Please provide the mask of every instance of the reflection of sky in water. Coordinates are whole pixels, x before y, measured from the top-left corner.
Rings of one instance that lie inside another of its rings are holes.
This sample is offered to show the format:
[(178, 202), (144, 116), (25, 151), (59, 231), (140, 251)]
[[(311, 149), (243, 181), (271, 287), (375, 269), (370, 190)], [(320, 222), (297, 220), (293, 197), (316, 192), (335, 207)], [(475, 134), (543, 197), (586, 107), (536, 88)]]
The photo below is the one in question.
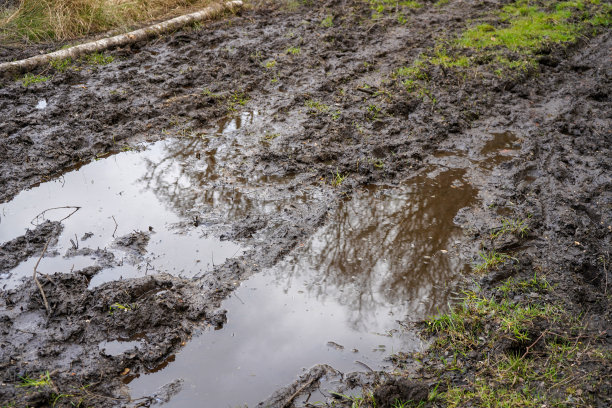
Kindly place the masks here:
[[(62, 255), (72, 246), (70, 239), (81, 238), (87, 231), (95, 234), (87, 240), (79, 242), (79, 247), (107, 248), (115, 238), (137, 230), (147, 232), (152, 228), (146, 262), (140, 265), (123, 265), (120, 271), (104, 271), (96, 279), (99, 283), (113, 278), (139, 276), (156, 271), (164, 271), (177, 275), (191, 276), (210, 269), (213, 263), (218, 264), (239, 252), (241, 248), (230, 242), (221, 242), (215, 238), (202, 236), (205, 232), (202, 228), (178, 229), (175, 224), (186, 220), (195, 205), (205, 206), (209, 211), (227, 211), (234, 205), (242, 205), (241, 200), (234, 201), (235, 194), (201, 186), (208, 181), (207, 172), (213, 171), (210, 161), (202, 160), (179, 162), (187, 155), (194, 155), (202, 149), (202, 156), (206, 157), (205, 139), (173, 139), (151, 144), (147, 150), (140, 152), (126, 152), (89, 163), (54, 180), (22, 192), (11, 201), (0, 205), (0, 242), (4, 242), (23, 234), (26, 228), (34, 228), (29, 222), (43, 211), (52, 207), (81, 206), (80, 210), (64, 221), (64, 229), (57, 247), (50, 248), (50, 253), (56, 251)], [(41, 263), (41, 272), (70, 271), (73, 263), (77, 269), (86, 266), (86, 257), (65, 259), (58, 257), (46, 257)], [(12, 270), (12, 278), (0, 280), (0, 286), (14, 287), (18, 283), (17, 278), (31, 274), (31, 260)], [(46, 212), (46, 219), (60, 220), (70, 213), (73, 209), (58, 209)], [(126, 254), (121, 251), (114, 251), (119, 259)], [(201, 174), (201, 178), (193, 177)]]
[[(207, 406), (253, 406), (281, 386), (288, 384), (304, 369), (319, 363), (327, 363), (344, 372), (364, 369), (355, 362), (360, 361), (375, 369), (385, 364), (384, 358), (393, 352), (418, 348), (419, 341), (410, 333), (398, 334), (398, 319), (422, 317), (445, 305), (448, 294), (447, 286), (465, 265), (450, 250), (461, 231), (451, 222), (459, 209), (475, 203), (476, 190), (462, 180), (463, 170), (451, 170), (430, 178), (423, 176), (402, 187), (391, 190), (372, 189), (357, 194), (349, 201), (343, 202), (333, 217), (304, 245), (275, 267), (249, 279), (221, 306), (228, 310), (228, 323), (220, 331), (208, 331), (194, 338), (175, 357), (174, 361), (160, 371), (140, 376), (130, 383), (132, 397), (153, 394), (156, 389), (177, 378), (184, 378), (184, 389), (169, 402), (168, 407), (195, 406), (206, 400)], [(345, 347), (339, 350), (327, 343), (331, 341)], [(386, 336), (390, 331), (396, 333), (392, 337)]]
[[(350, 311), (334, 297), (323, 302), (311, 296), (302, 281), (294, 280), (291, 285), (281, 286), (274, 275), (266, 271), (248, 279), (221, 307), (226, 308), (228, 321), (221, 331), (209, 330), (194, 338), (177, 354), (173, 362), (160, 371), (140, 376), (129, 384), (133, 398), (154, 393), (158, 388), (177, 378), (185, 379), (183, 390), (169, 401), (168, 407), (203, 406), (217, 407), (254, 406), (278, 388), (290, 383), (302, 370), (318, 363), (330, 363), (336, 368), (346, 372), (364, 369), (354, 362), (360, 361), (373, 368), (381, 367), (386, 356), (395, 351), (418, 348), (418, 339), (406, 335), (390, 337), (374, 332), (364, 332), (355, 330), (347, 324), (350, 320)], [(398, 328), (392, 317), (381, 316), (385, 322), (379, 327)], [(328, 345), (330, 341), (342, 345), (344, 350)]]

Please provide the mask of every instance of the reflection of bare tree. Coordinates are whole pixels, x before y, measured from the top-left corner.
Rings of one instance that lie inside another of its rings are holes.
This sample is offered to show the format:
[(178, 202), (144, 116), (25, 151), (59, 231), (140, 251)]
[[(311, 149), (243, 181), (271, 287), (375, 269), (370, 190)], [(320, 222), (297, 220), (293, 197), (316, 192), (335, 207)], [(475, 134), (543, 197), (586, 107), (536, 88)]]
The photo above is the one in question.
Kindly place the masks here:
[(459, 183), (465, 170), (450, 170), (433, 179), (424, 176), (418, 178), (407, 188), (380, 198), (373, 192), (354, 197), (351, 201), (342, 203), (336, 216), (309, 243), (303, 252), (277, 270), (284, 276), (302, 277), (308, 280), (310, 293), (322, 299), (332, 296), (352, 310), (351, 323), (356, 326), (370, 326), (369, 319), (375, 319), (377, 314), (392, 311), (398, 319), (403, 318), (406, 313), (421, 316), (434, 312), (437, 307), (445, 305), (448, 293), (443, 287), (450, 277), (464, 266), (462, 262), (440, 252), (452, 245), (460, 230), (452, 221), (459, 209), (474, 204), (477, 191), (467, 184)]
[[(227, 164), (237, 160), (239, 147), (234, 144), (223, 152), (209, 146), (210, 139), (199, 137), (169, 139), (155, 147), (156, 152), (144, 158), (146, 172), (139, 180), (147, 190), (153, 191), (161, 202), (185, 218), (192, 209), (206, 207), (215, 209), (231, 220), (243, 217), (254, 209), (254, 201), (233, 186), (219, 181)], [(232, 118), (225, 118), (219, 121), (215, 134), (219, 137), (223, 137), (224, 133), (240, 129), (245, 122), (252, 122), (255, 115), (251, 112)]]
[(139, 180), (145, 188), (154, 192), (159, 200), (181, 216), (187, 216), (191, 210), (204, 206), (221, 209), (230, 217), (236, 217), (243, 214), (251, 208), (252, 204), (249, 198), (232, 187), (221, 185), (216, 185), (212, 183), (219, 178), (217, 163), (217, 149), (207, 149), (207, 141), (200, 138), (185, 138), (167, 142), (162, 148), (162, 158), (158, 160), (145, 157), (146, 172)]

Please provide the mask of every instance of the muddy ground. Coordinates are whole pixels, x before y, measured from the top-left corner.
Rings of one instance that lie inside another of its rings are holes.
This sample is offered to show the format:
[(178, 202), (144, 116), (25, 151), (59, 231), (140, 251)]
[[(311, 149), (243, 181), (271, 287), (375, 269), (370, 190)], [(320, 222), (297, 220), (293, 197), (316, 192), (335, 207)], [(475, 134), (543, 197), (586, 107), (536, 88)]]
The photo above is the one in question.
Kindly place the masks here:
[[(412, 62), (441, 39), (461, 32), (470, 21), (498, 10), (505, 1), (451, 1), (441, 7), (425, 1), (422, 8), (406, 10), (407, 24), (401, 24), (393, 13), (374, 20), (369, 3), (332, 1), (308, 3), (259, 3), (236, 15), (151, 41), (111, 51), (114, 61), (106, 65), (78, 64), (62, 73), (49, 68), (37, 73), (50, 79), (26, 87), (12, 79), (4, 79), (0, 91), (0, 202), (10, 201), (16, 194), (93, 159), (167, 137), (206, 137), (222, 117), (246, 110), (266, 111), (266, 118), (250, 146), (238, 146), (217, 183), (252, 183), (246, 174), (277, 181), (274, 194), (296, 194), (314, 185), (326, 192), (310, 202), (297, 202), (272, 215), (247, 214), (229, 221), (223, 236), (254, 248), (216, 268), (207, 277), (191, 280), (165, 275), (106, 283), (90, 291), (87, 284), (98, 271), (95, 267), (40, 277), (52, 310), (48, 317), (34, 282), (2, 292), (0, 368), (1, 378), (0, 400), (7, 406), (48, 406), (52, 400), (68, 406), (74, 397), (57, 399), (58, 394), (76, 395), (89, 406), (148, 405), (171, 396), (172, 384), (152, 399), (130, 402), (122, 382), (131, 375), (160, 365), (186, 342), (198, 326), (223, 326), (225, 317), (218, 305), (242, 279), (274, 264), (326, 222), (328, 212), (359, 187), (374, 183), (393, 185), (414, 176), (432, 163), (453, 168), (485, 167), (490, 171), (469, 173), (469, 181), (480, 189), (481, 203), (460, 212), (455, 221), (466, 230), (463, 245), (477, 258), (476, 247), (511, 252), (516, 262), (482, 276), (472, 276), (490, 296), (504, 279), (544, 274), (554, 289), (537, 301), (561, 306), (571, 314), (584, 317), (583, 339), (609, 352), (612, 346), (609, 254), (612, 229), (610, 155), (612, 37), (609, 29), (565, 47), (541, 50), (540, 64), (526, 74), (509, 78), (489, 75), (461, 80), (440, 68), (430, 68), (431, 96), (415, 95), (390, 78), (397, 68)], [(402, 362), (403, 373), (419, 383), (397, 384), (392, 380), (375, 392), (381, 407), (390, 395), (422, 400), (442, 377), (447, 385), (468, 383), (479, 371), (480, 352), (503, 353), (509, 347), (494, 347), (466, 356), (463, 371), (437, 376), (435, 359), (416, 360), (407, 355)], [(61, 231), (61, 226), (47, 223), (0, 247), (0, 274), (37, 253)], [(609, 358), (577, 365), (569, 377), (593, 373), (574, 406), (609, 406), (612, 396), (609, 383), (612, 368)], [(128, 338), (146, 332), (148, 347), (120, 356), (101, 355), (94, 346), (107, 339)], [(312, 374), (274, 395), (267, 405), (288, 407), (328, 370), (318, 367)], [(484, 152), (490, 133), (516, 134), (515, 153), (498, 162)], [(529, 218), (529, 234), (496, 240), (489, 239), (502, 217)], [(49, 372), (53, 386), (26, 392), (19, 381), (28, 373)], [(359, 385), (375, 382), (380, 376), (344, 376), (344, 382)], [(549, 322), (533, 335), (555, 330), (560, 323)], [(531, 302), (530, 294), (516, 293), (513, 302)], [(34, 108), (45, 99), (46, 110)], [(128, 305), (130, 313), (112, 306)], [(332, 25), (320, 23), (332, 15)]]

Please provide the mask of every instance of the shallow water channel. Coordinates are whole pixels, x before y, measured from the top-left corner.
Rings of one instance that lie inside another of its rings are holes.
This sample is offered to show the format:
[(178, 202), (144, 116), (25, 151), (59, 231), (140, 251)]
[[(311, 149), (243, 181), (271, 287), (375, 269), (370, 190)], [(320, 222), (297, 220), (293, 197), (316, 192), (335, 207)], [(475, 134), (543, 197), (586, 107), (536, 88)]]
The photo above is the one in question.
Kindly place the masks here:
[[(227, 310), (227, 323), (221, 330), (204, 329), (162, 365), (128, 381), (132, 398), (154, 394), (158, 388), (179, 378), (183, 380), (182, 389), (166, 406), (253, 406), (315, 364), (324, 362), (343, 372), (384, 368), (391, 353), (421, 348), (421, 341), (399, 323), (406, 320), (420, 320), (446, 306), (458, 276), (466, 266), (456, 247), (463, 231), (452, 222), (459, 209), (476, 204), (478, 191), (465, 180), (465, 170), (431, 167), (399, 187), (368, 186), (339, 204), (323, 227), (275, 266), (246, 280), (221, 306)], [(266, 215), (278, 211), (287, 200), (265, 194), (266, 178), (252, 178), (240, 188), (228, 188), (228, 183), (216, 183), (227, 176), (220, 160), (228, 158), (231, 142), (211, 147), (206, 139), (197, 137), (161, 141), (147, 146), (143, 151), (128, 151), (92, 162), (20, 194), (11, 201), (0, 205), (0, 242), (8, 241), (44, 219), (63, 220), (64, 228), (58, 242), (43, 259), (39, 268), (43, 273), (64, 272), (97, 263), (104, 268), (91, 282), (90, 288), (114, 280), (164, 272), (189, 278), (209, 273), (214, 266), (249, 249), (218, 238), (222, 226), (250, 214)], [(13, 288), (31, 273), (37, 255), (0, 277), (0, 287)], [(140, 345), (144, 338), (125, 341), (108, 341), (98, 346), (108, 355), (119, 355)], [(136, 231), (149, 238), (144, 251), (136, 252), (117, 245), (117, 239)], [(245, 121), (254, 120), (252, 116), (221, 122), (218, 134), (229, 135), (239, 130)], [(105, 248), (112, 260), (96, 251)], [(207, 214), (203, 223), (197, 217), (202, 211)], [(309, 200), (296, 194), (291, 200)]]

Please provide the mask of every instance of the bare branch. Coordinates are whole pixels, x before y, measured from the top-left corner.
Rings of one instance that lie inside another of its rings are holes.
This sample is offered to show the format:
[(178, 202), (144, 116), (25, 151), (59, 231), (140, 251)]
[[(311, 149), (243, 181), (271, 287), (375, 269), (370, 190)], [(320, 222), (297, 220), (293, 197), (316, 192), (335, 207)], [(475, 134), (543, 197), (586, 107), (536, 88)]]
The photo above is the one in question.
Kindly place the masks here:
[(47, 300), (45, 293), (37, 277), (37, 269), (41, 260), (44, 255), (46, 251), (51, 238), (49, 238), (46, 243), (40, 256), (34, 267), (33, 274), (33, 278), (41, 294), (48, 315), (50, 315), (51, 311), (50, 307)]

